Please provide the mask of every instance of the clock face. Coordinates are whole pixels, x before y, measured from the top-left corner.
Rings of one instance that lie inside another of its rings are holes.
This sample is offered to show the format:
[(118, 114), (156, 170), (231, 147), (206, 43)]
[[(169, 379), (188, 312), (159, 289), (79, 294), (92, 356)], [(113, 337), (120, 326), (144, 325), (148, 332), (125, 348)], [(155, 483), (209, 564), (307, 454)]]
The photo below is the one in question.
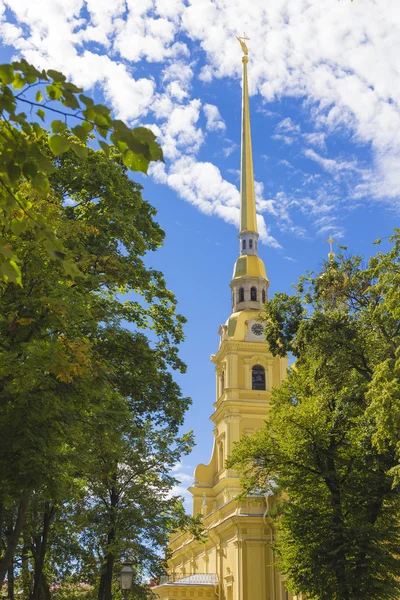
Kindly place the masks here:
[(253, 324), (251, 329), (254, 335), (255, 335), (259, 336), (263, 334), (264, 329), (262, 325), (258, 323), (254, 324)]

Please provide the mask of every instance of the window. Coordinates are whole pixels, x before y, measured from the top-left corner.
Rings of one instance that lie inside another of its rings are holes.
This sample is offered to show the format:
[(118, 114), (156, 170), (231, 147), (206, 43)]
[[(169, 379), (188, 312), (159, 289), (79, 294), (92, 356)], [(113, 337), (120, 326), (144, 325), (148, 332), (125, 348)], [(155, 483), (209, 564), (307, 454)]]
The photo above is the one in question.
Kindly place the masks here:
[(264, 288), (262, 291), (262, 303), (264, 304), (266, 300), (266, 294)]
[(251, 238), (249, 241), (249, 249), (252, 249), (253, 247), (253, 241)]
[(225, 377), (224, 372), (222, 372), (221, 377), (221, 395), (224, 391), (225, 387)]
[(250, 291), (251, 295), (251, 301), (257, 301), (257, 291), (256, 287), (252, 287)]
[(265, 369), (260, 365), (255, 365), (252, 369), (252, 389), (255, 390), (266, 390), (266, 386)]
[(242, 249), (245, 250), (246, 248), (246, 241), (247, 240), (243, 239), (242, 244)]
[(244, 290), (245, 289), (241, 288), (239, 290), (239, 300), (237, 301), (242, 302), (244, 301)]

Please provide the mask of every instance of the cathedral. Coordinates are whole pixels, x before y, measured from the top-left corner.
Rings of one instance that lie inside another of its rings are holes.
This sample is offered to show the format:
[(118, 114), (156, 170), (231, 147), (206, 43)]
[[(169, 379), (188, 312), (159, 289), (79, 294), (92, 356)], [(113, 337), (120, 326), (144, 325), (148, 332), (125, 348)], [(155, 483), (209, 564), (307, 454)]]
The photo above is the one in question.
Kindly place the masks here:
[(201, 464), (196, 467), (194, 484), (189, 490), (193, 497), (193, 515), (202, 514), (207, 537), (206, 543), (199, 542), (188, 532), (173, 535), (169, 546), (171, 553), (168, 572), (152, 590), (161, 600), (211, 599), (216, 600), (296, 600), (285, 589), (284, 581), (277, 568), (274, 553), (269, 543), (274, 540), (274, 527), (268, 512), (274, 497), (255, 495), (242, 500), (235, 499), (241, 491), (239, 473), (226, 468), (226, 460), (239, 438), (262, 427), (267, 416), (270, 396), (273, 387), (279, 386), (287, 371), (287, 359), (272, 356), (268, 349), (259, 318), (268, 293), (269, 282), (264, 264), (258, 253), (258, 238), (254, 184), (247, 74), (248, 52), (245, 42), (241, 37), (243, 73), (239, 256), (234, 266), (231, 288), (232, 313), (219, 330), (220, 341), (217, 353), (211, 356), (216, 371), (216, 399), (212, 416), (214, 443), (210, 464)]

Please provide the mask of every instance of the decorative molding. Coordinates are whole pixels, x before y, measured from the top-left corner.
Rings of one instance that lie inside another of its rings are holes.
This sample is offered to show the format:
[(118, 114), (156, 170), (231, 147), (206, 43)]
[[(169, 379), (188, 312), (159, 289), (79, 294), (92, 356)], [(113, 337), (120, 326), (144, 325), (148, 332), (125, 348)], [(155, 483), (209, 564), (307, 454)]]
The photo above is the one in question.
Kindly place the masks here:
[(242, 419), (242, 415), (238, 414), (229, 414), (225, 416), (224, 419), (227, 422), (238, 422)]

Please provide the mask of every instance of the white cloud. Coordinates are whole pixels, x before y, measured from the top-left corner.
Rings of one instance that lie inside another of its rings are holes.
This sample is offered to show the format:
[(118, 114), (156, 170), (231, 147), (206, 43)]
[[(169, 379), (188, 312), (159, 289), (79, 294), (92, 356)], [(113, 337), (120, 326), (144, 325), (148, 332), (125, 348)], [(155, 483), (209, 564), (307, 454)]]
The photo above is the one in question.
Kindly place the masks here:
[(162, 78), (164, 83), (167, 83), (167, 91), (170, 97), (177, 99), (180, 102), (189, 97), (190, 88), (193, 75), (193, 71), (190, 64), (188, 64), (183, 60), (176, 60), (164, 69)]
[(357, 161), (352, 160), (354, 161), (337, 160), (325, 158), (321, 156), (312, 149), (307, 149), (304, 151), (304, 155), (318, 163), (322, 168), (334, 175), (339, 174), (344, 171), (358, 171)]
[[(228, 158), (235, 150), (239, 148), (239, 145), (235, 143), (228, 139), (226, 139), (225, 142), (230, 145), (224, 147), (222, 150), (222, 152), (225, 158)], [(240, 171), (237, 172), (240, 174)]]
[[(215, 215), (239, 228), (239, 207), (240, 201), (238, 189), (231, 183), (223, 179), (220, 170), (210, 162), (200, 162), (190, 156), (182, 156), (173, 163), (168, 169), (165, 164), (159, 163), (151, 165), (150, 172), (156, 181), (167, 185), (177, 192), (180, 197), (194, 205), (202, 212), (210, 216)], [(264, 219), (261, 215), (257, 216), (261, 242), (274, 247), (279, 247), (279, 243), (270, 235)], [(262, 184), (258, 184), (258, 191), (262, 191)]]
[[(318, 229), (317, 214), (337, 211), (337, 207), (367, 197), (400, 208), (400, 137), (400, 73), (397, 65), (400, 52), (400, 6), (398, 0), (385, 0), (385, 10), (374, 0), (323, 3), (319, 0), (278, 0), (274, 2), (233, 0), (222, 4), (214, 0), (126, 0), (34, 0), (0, 0), (0, 33), (4, 41), (36, 66), (59, 69), (76, 82), (88, 88), (98, 85), (118, 116), (134, 124), (138, 118), (154, 121), (167, 158), (175, 162), (165, 172), (166, 183), (203, 211), (237, 223), (237, 205), (231, 203), (236, 187), (224, 180), (219, 169), (210, 163), (197, 161), (194, 157), (206, 140), (198, 120), (203, 107), (207, 120), (207, 129), (224, 131), (225, 125), (215, 104), (205, 104), (191, 96), (194, 74), (205, 83), (217, 78), (235, 78), (238, 83), (241, 76), (240, 50), (234, 36), (248, 26), (251, 30), (249, 76), (250, 94), (258, 93), (262, 103), (252, 107), (272, 119), (281, 119), (272, 137), (286, 145), (306, 144), (302, 154), (320, 165), (322, 174), (304, 176), (301, 190), (286, 189), (271, 199), (258, 198), (258, 210), (264, 210), (274, 217), (282, 230), (305, 236), (305, 230), (293, 221), (297, 210), (308, 216)], [(352, 143), (368, 145), (374, 162), (369, 170), (341, 156), (322, 156), (310, 147), (325, 153), (329, 147), (329, 136), (338, 132), (351, 138)], [(270, 110), (266, 103), (286, 96), (303, 100), (303, 112), (310, 114), (310, 131), (304, 134), (297, 123)], [(163, 71), (158, 79), (150, 76), (147, 63), (163, 63)], [(199, 181), (198, 170), (211, 176), (211, 189), (207, 192)], [(177, 170), (182, 161), (193, 166), (194, 174), (185, 173), (188, 184)], [(335, 183), (346, 181), (346, 198), (342, 200)], [(229, 155), (234, 146), (225, 144), (216, 155)], [(187, 38), (191, 40), (194, 59), (189, 54)], [(14, 23), (5, 21), (6, 12), (12, 14)], [(197, 56), (202, 52), (202, 67), (197, 67)], [(269, 235), (266, 228), (262, 234), (266, 241)]]
[(272, 139), (279, 141), (283, 141), (282, 142), (287, 145), (292, 145), (295, 141), (295, 137), (294, 137), (287, 135), (278, 134), (274, 134), (272, 137)]
[(276, 128), (277, 131), (282, 132), (296, 134), (300, 133), (300, 127), (299, 125), (294, 123), (290, 117), (288, 117), (279, 122)]
[(217, 106), (210, 104), (206, 104), (202, 107), (207, 120), (207, 124), (206, 126), (208, 130), (213, 131), (223, 131), (227, 128), (221, 116), (219, 110)]
[(307, 133), (303, 134), (303, 139), (310, 145), (311, 145), (324, 149), (326, 145), (326, 134), (321, 132), (316, 132), (312, 133)]
[[(192, 154), (198, 151), (204, 140), (204, 135), (201, 128), (196, 126), (199, 119), (201, 103), (199, 99), (191, 100), (187, 105), (175, 105), (167, 98), (160, 97), (159, 101), (164, 107), (166, 112), (162, 113), (167, 119), (160, 127), (162, 135), (161, 140), (165, 156), (172, 160), (177, 160), (183, 151)], [(156, 110), (160, 116), (159, 108), (156, 105)]]

